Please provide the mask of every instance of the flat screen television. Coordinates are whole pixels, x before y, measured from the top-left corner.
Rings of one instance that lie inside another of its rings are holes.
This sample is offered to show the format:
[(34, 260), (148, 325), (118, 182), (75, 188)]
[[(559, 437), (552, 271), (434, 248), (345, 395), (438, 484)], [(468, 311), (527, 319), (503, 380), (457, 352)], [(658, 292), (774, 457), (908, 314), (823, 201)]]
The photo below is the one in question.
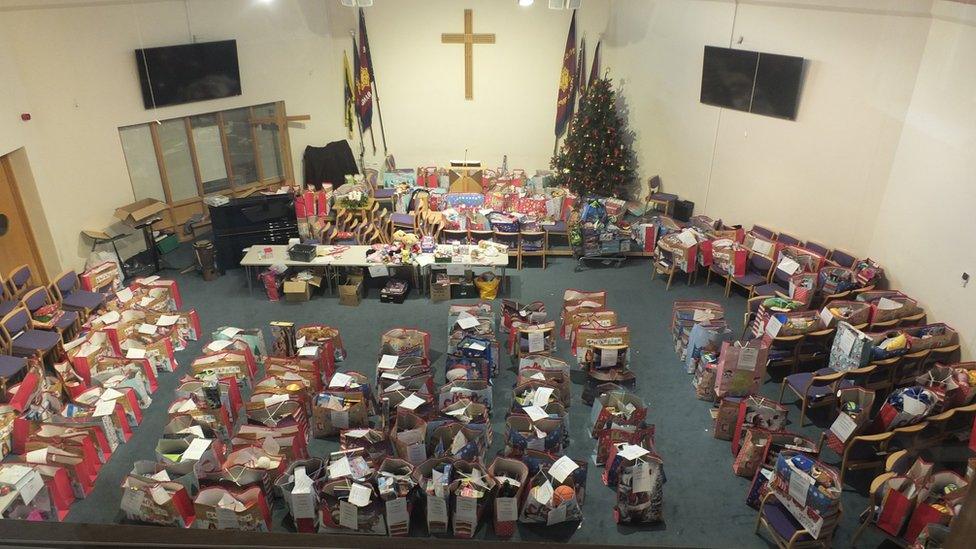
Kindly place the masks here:
[(705, 46), (700, 99), (701, 103), (764, 115), (795, 120), (797, 112), (804, 58), (743, 50)]
[(135, 51), (144, 104), (147, 109), (178, 104), (241, 95), (241, 87), (236, 40), (221, 41), (142, 49)]

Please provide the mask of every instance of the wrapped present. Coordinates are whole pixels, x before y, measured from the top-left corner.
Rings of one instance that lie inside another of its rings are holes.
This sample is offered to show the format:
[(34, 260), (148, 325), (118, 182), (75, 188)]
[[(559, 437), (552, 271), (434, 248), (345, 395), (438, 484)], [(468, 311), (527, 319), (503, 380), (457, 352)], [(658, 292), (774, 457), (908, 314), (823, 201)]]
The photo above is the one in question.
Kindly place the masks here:
[(78, 275), (79, 280), (83, 289), (87, 291), (99, 292), (103, 292), (118, 290), (123, 287), (123, 276), (118, 263), (114, 261), (106, 261), (93, 266)]

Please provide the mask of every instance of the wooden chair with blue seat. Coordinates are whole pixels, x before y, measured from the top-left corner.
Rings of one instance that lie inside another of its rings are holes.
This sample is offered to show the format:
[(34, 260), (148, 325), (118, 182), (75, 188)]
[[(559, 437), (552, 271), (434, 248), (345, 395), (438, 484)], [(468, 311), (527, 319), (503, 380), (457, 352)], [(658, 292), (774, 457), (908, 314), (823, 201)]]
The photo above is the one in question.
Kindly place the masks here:
[(75, 271), (65, 271), (59, 275), (49, 287), (51, 294), (62, 307), (66, 310), (79, 311), (81, 322), (85, 322), (89, 315), (101, 307), (105, 302), (105, 297), (102, 293), (88, 291), (80, 289), (80, 281)]
[(811, 533), (799, 523), (773, 492), (769, 492), (761, 499), (755, 530), (756, 535), (760, 535), (760, 528), (764, 526), (779, 549), (826, 548), (832, 546), (832, 541), (843, 512), (841, 505), (837, 513), (824, 518), (818, 536), (814, 537)]
[(546, 255), (545, 250), (547, 246), (548, 234), (543, 231), (520, 231), (517, 266), (517, 270), (521, 270), (524, 257), (541, 257), (542, 269), (546, 269)]
[[(875, 469), (880, 468), (884, 463), (889, 453), (889, 449), (895, 433), (890, 431), (880, 433), (860, 435), (855, 435), (845, 442), (843, 455), (838, 466), (839, 479), (842, 484), (847, 471), (855, 471)], [(821, 439), (821, 447), (825, 438), (822, 434)]]
[(43, 364), (53, 364), (61, 354), (61, 338), (57, 332), (32, 329), (30, 313), (23, 305), (15, 309), (0, 320), (0, 331), (5, 339), (9, 341), (12, 355), (27, 358), (37, 358)]
[[(887, 471), (875, 477), (872, 481), (869, 488), (869, 493), (870, 497), (868, 507), (860, 516), (862, 520), (860, 525), (855, 532), (851, 539), (851, 546), (856, 548), (857, 540), (868, 527), (877, 528), (877, 510), (883, 501), (886, 494), (884, 489), (886, 489), (888, 480), (900, 475), (898, 473)], [(907, 453), (907, 450), (900, 450), (897, 454)], [(892, 454), (887, 461), (890, 463), (895, 454)], [(881, 535), (887, 535), (885, 532)]]
[(77, 334), (80, 327), (80, 314), (76, 311), (66, 311), (62, 309), (55, 303), (47, 289), (43, 287), (38, 287), (26, 293), (21, 301), (23, 305), (30, 313), (32, 319), (36, 318), (38, 311), (45, 307), (54, 306), (55, 314), (60, 313), (60, 318), (54, 321), (50, 328), (44, 327), (38, 328), (57, 332), (61, 338), (62, 343), (69, 341)]
[(22, 381), (27, 371), (28, 362), (26, 358), (11, 355), (11, 343), (0, 330), (0, 394), (7, 395), (7, 388)]
[(439, 242), (447, 244), (456, 242), (462, 244), (467, 244), (469, 241), (469, 235), (467, 229), (445, 229), (441, 230)]
[(902, 355), (893, 372), (891, 385), (887, 390), (889, 393), (896, 388), (905, 386), (914, 385), (917, 377), (923, 373), (926, 366), (926, 360), (930, 351), (928, 348), (923, 350)]
[(827, 258), (831, 262), (842, 267), (850, 269), (857, 261), (858, 258), (849, 253), (839, 249), (833, 249)]
[(19, 302), (13, 295), (8, 283), (0, 274), (0, 317), (4, 316), (18, 306)]
[(769, 373), (779, 370), (784, 370), (787, 372), (784, 377), (792, 374), (796, 374), (798, 370), (800, 350), (807, 334), (798, 334), (796, 335), (776, 336), (770, 340), (766, 370)]
[(937, 364), (948, 364), (958, 362), (959, 358), (960, 344), (954, 344), (946, 346), (931, 349), (926, 357), (922, 368), (923, 372)]
[(10, 291), (13, 297), (19, 300), (28, 291), (36, 287), (33, 278), (33, 274), (30, 268), (26, 263), (11, 270), (7, 277)]
[(839, 372), (826, 368), (816, 372), (800, 372), (785, 377), (781, 384), (781, 390), (778, 401), (782, 403), (785, 391), (788, 387), (801, 401), (799, 427), (805, 426), (806, 413), (808, 409), (820, 408), (829, 406), (833, 407), (836, 401), (838, 389), (852, 386), (852, 382), (844, 380), (845, 372)]
[(519, 232), (512, 232), (492, 231), (493, 235), (492, 240), (498, 243), (507, 245), (510, 259), (514, 256), (516, 262), (516, 266), (520, 265), (520, 260), (519, 255), (521, 243), (521, 236)]
[(768, 240), (777, 241), (777, 234), (773, 231), (765, 227), (757, 225), (753, 225), (749, 232), (751, 232)]
[(807, 333), (800, 347), (797, 358), (797, 371), (815, 371), (826, 366), (836, 330), (836, 327), (829, 328)]
[(726, 275), (726, 287), (725, 296), (729, 297), (733, 284), (739, 286), (748, 291), (748, 298), (754, 297), (756, 287), (766, 283), (769, 279), (771, 271), (775, 266), (772, 259), (757, 253), (751, 252), (746, 265), (746, 273), (741, 277), (736, 277), (729, 274)]
[(908, 327), (921, 326), (927, 324), (927, 314), (924, 310), (916, 314), (904, 317), (900, 319), (897, 325), (899, 327)]
[(779, 233), (776, 239), (777, 243), (786, 246), (803, 246), (803, 242), (797, 238), (792, 236), (785, 233)]
[(468, 230), (469, 240), (470, 243), (475, 244), (485, 240), (493, 240), (495, 233), (490, 230)]
[[(562, 220), (556, 220), (552, 225), (541, 225), (542, 230), (547, 234), (546, 243), (546, 256), (571, 256), (573, 253), (570, 244), (568, 227), (566, 221)], [(565, 246), (558, 248), (552, 248), (553, 237), (565, 240)]]
[(829, 256), (830, 250), (826, 247), (820, 244), (813, 241), (807, 241), (803, 247), (808, 250), (824, 257), (825, 258)]

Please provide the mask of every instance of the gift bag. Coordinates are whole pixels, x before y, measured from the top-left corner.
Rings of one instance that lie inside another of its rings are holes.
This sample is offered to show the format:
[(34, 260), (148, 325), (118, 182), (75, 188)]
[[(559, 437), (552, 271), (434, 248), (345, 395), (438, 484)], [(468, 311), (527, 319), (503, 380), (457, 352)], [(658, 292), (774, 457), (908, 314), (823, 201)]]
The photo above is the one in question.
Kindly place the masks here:
[(778, 431), (784, 429), (787, 423), (788, 409), (779, 403), (761, 396), (751, 395), (740, 400), (736, 426), (733, 431), (731, 444), (733, 457), (739, 453), (741, 441), (746, 429), (750, 427), (764, 429), (768, 431)]
[(886, 480), (880, 489), (882, 495), (876, 525), (879, 529), (895, 537), (899, 537), (914, 507), (918, 492), (918, 487), (915, 481), (907, 477), (897, 476)]
[(617, 523), (629, 523), (634, 524), (655, 523), (663, 521), (663, 485), (666, 480), (662, 459), (656, 454), (648, 453), (637, 458), (623, 467), (616, 488), (616, 501), (614, 509), (614, 518)]
[(191, 526), (195, 521), (195, 512), (193, 503), (185, 486), (177, 482), (159, 480), (155, 477), (148, 477), (130, 474), (123, 481), (120, 508), (127, 519), (146, 523), (184, 528)]
[(759, 385), (764, 377), (769, 345), (761, 340), (756, 339), (746, 342), (723, 342), (717, 367), (715, 391), (717, 397), (734, 396), (742, 397), (757, 391)]
[(528, 467), (521, 461), (496, 456), (489, 467), (488, 474), (495, 479), (494, 512), (494, 532), (498, 537), (507, 539), (514, 535), (517, 521), (519, 516), (519, 503), (522, 499), (528, 477)]
[(741, 477), (749, 478), (753, 478), (762, 462), (765, 453), (769, 447), (770, 441), (769, 433), (766, 429), (747, 428), (738, 452), (735, 457), (732, 467), (734, 474)]
[(385, 535), (387, 531), (384, 502), (377, 496), (375, 489), (369, 484), (345, 478), (327, 483), (322, 492), (322, 509), (321, 513), (322, 531), (332, 533), (349, 533)]
[(203, 529), (255, 531), (260, 532), (270, 532), (272, 517), (265, 494), (258, 486), (239, 491), (235, 491), (221, 487), (212, 487), (201, 490), (193, 504), (196, 515), (195, 527)]

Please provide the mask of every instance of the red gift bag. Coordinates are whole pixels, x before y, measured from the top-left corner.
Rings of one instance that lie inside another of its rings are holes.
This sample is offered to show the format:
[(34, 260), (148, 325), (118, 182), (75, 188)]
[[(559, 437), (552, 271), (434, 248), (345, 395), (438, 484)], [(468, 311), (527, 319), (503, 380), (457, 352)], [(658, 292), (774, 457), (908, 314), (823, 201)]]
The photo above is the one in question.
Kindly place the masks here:
[(895, 537), (899, 535), (915, 503), (916, 483), (907, 477), (895, 477), (887, 480), (883, 489), (885, 493), (883, 497), (878, 518), (876, 524), (879, 529)]

